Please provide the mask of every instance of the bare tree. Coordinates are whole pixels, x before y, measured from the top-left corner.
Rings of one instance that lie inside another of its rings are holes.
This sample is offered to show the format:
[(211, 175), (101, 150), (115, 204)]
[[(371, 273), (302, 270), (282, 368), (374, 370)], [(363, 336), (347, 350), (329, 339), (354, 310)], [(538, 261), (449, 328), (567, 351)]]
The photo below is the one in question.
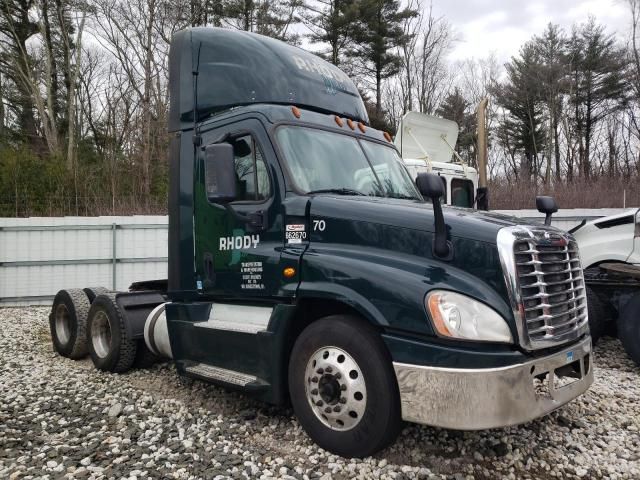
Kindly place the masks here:
[[(152, 181), (152, 161), (158, 149), (158, 141), (164, 145), (164, 126), (160, 126), (154, 120), (154, 106), (151, 101), (167, 97), (156, 90), (165, 88), (166, 82), (161, 81), (157, 76), (166, 74), (166, 62), (168, 50), (167, 35), (161, 27), (159, 0), (135, 0), (128, 2), (121, 0), (105, 0), (98, 4), (98, 12), (96, 16), (97, 32), (107, 49), (118, 63), (120, 73), (125, 76), (128, 90), (135, 96), (135, 101), (133, 114), (139, 117), (141, 127), (137, 139), (140, 147), (134, 152), (140, 163), (140, 195), (146, 201), (150, 196)], [(160, 106), (160, 110), (166, 109), (167, 104)]]

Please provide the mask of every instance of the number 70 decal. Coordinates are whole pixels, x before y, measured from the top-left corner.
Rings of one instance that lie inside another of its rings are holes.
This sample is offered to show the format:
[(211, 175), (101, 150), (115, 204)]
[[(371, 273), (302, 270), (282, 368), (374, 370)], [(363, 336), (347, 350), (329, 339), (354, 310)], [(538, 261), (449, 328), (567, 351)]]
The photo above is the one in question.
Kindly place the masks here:
[(326, 227), (326, 224), (324, 220), (313, 220), (313, 230), (316, 231), (324, 231)]

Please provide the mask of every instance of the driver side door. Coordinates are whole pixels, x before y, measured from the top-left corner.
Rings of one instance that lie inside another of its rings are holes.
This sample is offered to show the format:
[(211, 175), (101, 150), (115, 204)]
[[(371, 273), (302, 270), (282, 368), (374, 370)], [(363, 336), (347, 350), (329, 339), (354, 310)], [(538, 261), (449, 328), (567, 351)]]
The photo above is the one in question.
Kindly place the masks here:
[[(266, 159), (273, 158), (274, 152), (261, 124), (256, 120), (246, 120), (232, 124), (233, 129), (219, 129), (206, 133), (205, 142), (197, 161), (195, 216), (195, 267), (198, 290), (207, 296), (222, 298), (262, 299), (277, 296), (279, 286), (280, 252), (283, 241), (282, 223), (279, 219), (279, 191), (274, 170)], [(207, 175), (205, 158), (207, 154), (207, 139), (223, 138), (233, 146), (237, 198), (226, 205), (210, 203), (205, 192)]]

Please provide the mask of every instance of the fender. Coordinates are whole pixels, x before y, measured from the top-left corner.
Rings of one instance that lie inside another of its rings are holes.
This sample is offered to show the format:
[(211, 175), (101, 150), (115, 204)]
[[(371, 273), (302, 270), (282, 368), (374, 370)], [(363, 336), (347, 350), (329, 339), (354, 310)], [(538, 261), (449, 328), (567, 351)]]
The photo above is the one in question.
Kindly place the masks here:
[(516, 339), (517, 332), (511, 308), (502, 295), (488, 285), (485, 281), (458, 268), (435, 260), (372, 248), (343, 245), (337, 246), (314, 243), (303, 255), (301, 281), (298, 291), (300, 297), (319, 296), (340, 301), (354, 308), (367, 320), (378, 327), (409, 332), (421, 335), (436, 336), (424, 306), (425, 295), (432, 289), (443, 289), (461, 292), (487, 304), (506, 319)]

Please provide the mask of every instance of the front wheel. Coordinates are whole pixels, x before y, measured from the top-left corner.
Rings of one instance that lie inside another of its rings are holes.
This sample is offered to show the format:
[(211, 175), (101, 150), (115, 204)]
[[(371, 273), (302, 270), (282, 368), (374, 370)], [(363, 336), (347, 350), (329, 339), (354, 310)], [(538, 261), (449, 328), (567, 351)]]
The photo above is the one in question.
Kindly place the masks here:
[(399, 433), (402, 424), (398, 388), (390, 357), (378, 333), (368, 324), (357, 317), (338, 315), (324, 318), (313, 323), (302, 332), (296, 341), (291, 354), (289, 365), (289, 389), (294, 410), (302, 426), (312, 439), (322, 448), (345, 457), (362, 457), (371, 455), (393, 442)]

